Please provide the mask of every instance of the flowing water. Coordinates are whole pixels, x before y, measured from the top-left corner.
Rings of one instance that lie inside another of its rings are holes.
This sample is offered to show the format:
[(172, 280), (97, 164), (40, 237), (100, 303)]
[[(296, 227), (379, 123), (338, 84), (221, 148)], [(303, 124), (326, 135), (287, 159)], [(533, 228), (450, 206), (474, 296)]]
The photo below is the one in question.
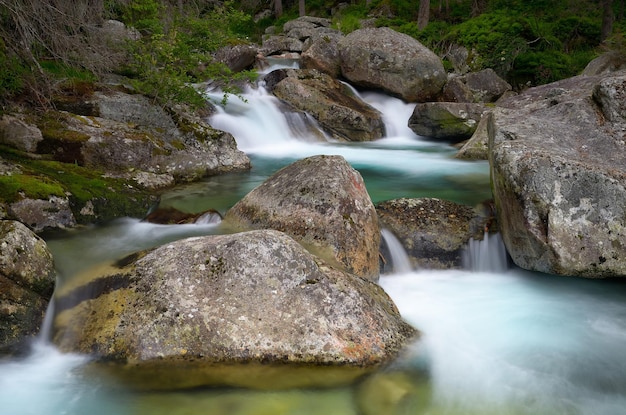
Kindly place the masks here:
[[(401, 248), (391, 242), (393, 235), (384, 235), (394, 255), (394, 271), (382, 277), (380, 284), (391, 295), (405, 319), (421, 330), (423, 335), (393, 366), (351, 387), (284, 391), (254, 391), (230, 389), (182, 391), (166, 393), (136, 392), (116, 387), (114, 380), (98, 378), (85, 369), (86, 357), (59, 353), (45, 341), (45, 330), (29, 356), (0, 360), (0, 413), (13, 415), (152, 414), (298, 415), (491, 414), (622, 414), (626, 409), (626, 284), (615, 281), (600, 281), (558, 277), (526, 272), (510, 267), (498, 235), (491, 235), (482, 242), (471, 241), (466, 254), (467, 270), (444, 271), (414, 270), (402, 258)], [(161, 203), (194, 213), (212, 208), (223, 212), (277, 169), (293, 161), (314, 154), (341, 154), (361, 172), (374, 202), (399, 197), (438, 197), (473, 205), (490, 198), (488, 168), (485, 162), (464, 162), (453, 159), (455, 150), (447, 145), (428, 142), (416, 136), (405, 126), (413, 107), (398, 100), (374, 93), (361, 93), (362, 98), (384, 112), (388, 137), (372, 143), (341, 143), (328, 140), (308, 117), (287, 111), (261, 88), (246, 92), (247, 104), (234, 97), (211, 121), (214, 126), (234, 133), (240, 147), (250, 155), (254, 167), (250, 172), (221, 176), (178, 188), (164, 196)], [(138, 218), (121, 218), (109, 224), (72, 231), (48, 241), (59, 270), (59, 290), (70, 285), (84, 270), (136, 251), (188, 236), (219, 233), (219, 225), (158, 225), (141, 222)]]

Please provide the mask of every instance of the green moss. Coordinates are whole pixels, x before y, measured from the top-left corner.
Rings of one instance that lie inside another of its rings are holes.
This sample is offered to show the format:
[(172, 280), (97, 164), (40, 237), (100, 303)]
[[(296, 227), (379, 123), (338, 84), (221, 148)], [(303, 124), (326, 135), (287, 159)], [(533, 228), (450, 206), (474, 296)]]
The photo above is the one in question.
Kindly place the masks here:
[(8, 203), (14, 202), (22, 198), (22, 193), (25, 197), (37, 199), (47, 199), (51, 196), (64, 196), (64, 189), (60, 184), (46, 177), (37, 176), (25, 174), (14, 174), (16, 175), (0, 176), (0, 199)]
[(62, 142), (86, 142), (90, 137), (89, 135), (75, 131), (67, 129), (63, 119), (70, 116), (57, 112), (49, 112), (43, 116), (37, 124), (42, 133), (42, 136), (46, 139)]
[[(4, 158), (21, 166), (23, 174), (0, 177), (0, 199), (9, 203), (21, 199), (23, 194), (28, 197), (46, 199), (52, 195), (69, 197), (71, 208), (78, 222), (91, 222), (95, 219), (105, 220), (123, 216), (143, 216), (156, 197), (147, 192), (128, 186), (127, 181), (123, 179), (105, 178), (102, 172), (82, 167), (77, 164), (46, 160), (35, 160), (27, 158), (17, 150), (8, 147), (0, 146), (0, 150)], [(95, 216), (81, 214), (81, 210), (89, 202), (93, 203)]]

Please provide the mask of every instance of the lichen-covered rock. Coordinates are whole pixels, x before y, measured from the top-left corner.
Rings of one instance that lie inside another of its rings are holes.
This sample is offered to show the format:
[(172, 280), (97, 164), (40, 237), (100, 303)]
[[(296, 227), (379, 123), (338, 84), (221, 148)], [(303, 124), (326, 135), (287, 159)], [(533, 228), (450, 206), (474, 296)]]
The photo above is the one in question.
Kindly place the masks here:
[(607, 78), (600, 81), (594, 88), (593, 93), (593, 97), (600, 107), (605, 118), (612, 122), (622, 123), (626, 122), (626, 75), (621, 75)]
[(205, 385), (230, 385), (267, 388), (332, 385), (349, 381), (369, 370), (391, 361), (417, 332), (402, 320), (393, 302), (377, 284), (332, 268), (316, 258), (283, 232), (263, 230), (226, 235), (189, 238), (160, 247), (144, 255), (122, 261), (128, 265), (108, 275), (104, 275), (57, 298), (54, 341), (61, 350), (88, 353), (103, 361), (114, 362), (108, 368), (137, 387), (165, 389), (195, 387)]
[(376, 205), (376, 210), (382, 227), (387, 229), (395, 235), (406, 250), (414, 268), (441, 269), (461, 268), (462, 264), (463, 252), (470, 238), (482, 239), (486, 223), (490, 219), (483, 216), (471, 207), (444, 200), (433, 198), (426, 198), (412, 199), (401, 198), (382, 202)]
[(626, 124), (620, 116), (606, 115), (607, 108), (620, 108), (624, 102), (612, 102), (609, 94), (600, 109), (593, 98), (594, 92), (616, 82), (623, 85), (623, 77), (581, 76), (530, 89), (517, 96), (500, 101), (493, 113), (493, 122), (489, 129), (492, 185), (503, 240), (514, 262), (522, 268), (556, 274), (590, 277), (626, 276), (626, 206), (626, 142), (624, 135)]
[(470, 139), (466, 141), (455, 155), (455, 158), (466, 160), (488, 160), (489, 156), (489, 150), (488, 146), (489, 140), (489, 134), (488, 129), (490, 125), (493, 125), (490, 119), (493, 115), (489, 112), (486, 112), (481, 118), (476, 129)]
[(476, 130), (481, 118), (486, 109), (484, 105), (478, 104), (443, 102), (433, 102), (429, 103), (418, 103), (415, 107), (413, 112), (408, 122), (409, 128), (418, 135), (436, 139), (446, 140), (452, 142), (459, 142), (470, 138)]
[(345, 85), (327, 75), (316, 70), (281, 69), (266, 75), (266, 84), (269, 90), (277, 97), (291, 106), (314, 117), (322, 127), (336, 138), (351, 141), (369, 141), (384, 137), (385, 132), (383, 119), (380, 112), (360, 99)]
[(259, 51), (265, 56), (278, 55), (294, 52), (301, 53), (304, 47), (303, 41), (283, 35), (273, 35), (264, 40)]
[(585, 76), (608, 75), (613, 72), (622, 71), (626, 69), (626, 60), (624, 54), (617, 51), (608, 51), (589, 62), (581, 74)]
[(159, 107), (142, 95), (125, 93), (118, 91), (94, 92), (83, 100), (90, 105), (79, 105), (84, 113), (50, 112), (38, 121), (44, 138), (38, 145), (38, 153), (48, 155), (59, 161), (76, 164), (109, 173), (121, 177), (129, 172), (142, 171), (149, 173), (172, 176), (177, 183), (193, 181), (203, 177), (233, 171), (247, 170), (250, 166), (248, 157), (237, 149), (236, 143), (231, 134), (213, 129), (201, 118), (183, 110)]
[(34, 153), (36, 151), (38, 143), (43, 140), (42, 133), (36, 126), (28, 123), (18, 116), (4, 114), (0, 119), (0, 143), (5, 144), (23, 151)]
[(326, 260), (354, 274), (374, 280), (378, 279), (378, 252), (380, 240), (380, 231), (375, 210), (360, 174), (341, 156), (314, 156), (296, 162), (280, 170), (248, 194), (227, 212), (224, 218), (225, 222), (237, 228), (272, 229), (283, 231)]
[(0, 220), (0, 349), (9, 347), (37, 334), (41, 327), (48, 302), (53, 290), (55, 281), (55, 272), (52, 256), (43, 240), (38, 237), (24, 225), (16, 221)]
[(233, 72), (239, 72), (250, 68), (255, 64), (258, 52), (258, 48), (252, 45), (246, 44), (240, 44), (238, 45), (226, 46), (215, 52), (214, 57), (217, 61), (223, 63)]
[(10, 217), (26, 225), (35, 232), (41, 232), (48, 229), (62, 229), (74, 227), (77, 223), (76, 219), (70, 207), (69, 199), (65, 197), (52, 196), (47, 199), (37, 199), (25, 198), (10, 204), (9, 209)]
[(463, 77), (465, 84), (473, 94), (475, 102), (485, 103), (494, 102), (508, 91), (512, 90), (512, 86), (495, 73), (494, 69), (488, 68), (480, 71), (468, 73)]
[(370, 88), (381, 89), (408, 102), (425, 102), (434, 98), (441, 90), (447, 79), (446, 72), (439, 57), (412, 37), (395, 31), (388, 27), (360, 29), (352, 32), (339, 41), (339, 50), (342, 74), (345, 78), (354, 84)]
[(338, 43), (343, 36), (340, 32), (334, 33), (330, 32), (318, 37), (312, 41), (310, 46), (301, 54), (301, 67), (304, 69), (315, 69), (325, 73), (334, 78), (339, 78), (341, 74), (341, 68)]

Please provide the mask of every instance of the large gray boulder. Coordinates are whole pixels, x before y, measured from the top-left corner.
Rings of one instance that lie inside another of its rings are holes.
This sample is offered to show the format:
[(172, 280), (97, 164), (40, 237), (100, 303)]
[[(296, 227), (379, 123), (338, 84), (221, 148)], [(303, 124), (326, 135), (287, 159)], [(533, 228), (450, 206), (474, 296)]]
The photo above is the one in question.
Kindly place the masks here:
[(599, 56), (590, 62), (587, 65), (581, 74), (586, 76), (607, 75), (611, 73), (626, 70), (626, 55), (617, 51), (609, 51)]
[(441, 90), (447, 79), (446, 72), (439, 57), (412, 37), (395, 31), (388, 27), (360, 29), (352, 32), (339, 41), (339, 52), (341, 59), (341, 65), (342, 75), (351, 82), (364, 87), (380, 89), (410, 102), (425, 102), (433, 99)]
[(249, 169), (249, 158), (238, 149), (232, 135), (212, 128), (200, 117), (185, 109), (167, 108), (156, 105), (145, 96), (112, 90), (105, 92), (97, 92), (69, 106), (73, 113), (59, 111), (50, 113), (38, 123), (44, 136), (38, 147), (38, 152), (46, 154), (59, 161), (77, 164), (118, 176), (134, 177), (138, 171), (171, 177), (177, 182), (186, 182), (212, 175)]
[(277, 230), (261, 230), (228, 235), (197, 237), (178, 241), (120, 262), (130, 264), (57, 297), (54, 343), (63, 351), (87, 353), (107, 363), (106, 368), (135, 387), (157, 389), (189, 388), (206, 385), (229, 385), (264, 388), (291, 388), (303, 386), (331, 386), (353, 381), (357, 377), (394, 359), (405, 345), (417, 335), (416, 331), (402, 320), (393, 302), (376, 283), (340, 271), (317, 259), (291, 238)]
[(283, 231), (326, 260), (356, 275), (373, 280), (378, 280), (378, 252), (380, 240), (380, 231), (375, 210), (360, 174), (341, 156), (313, 156), (296, 162), (280, 170), (248, 194), (225, 214), (224, 222), (239, 229), (260, 229), (269, 228)]
[(339, 78), (341, 74), (341, 63), (338, 45), (343, 36), (340, 32), (327, 33), (312, 40), (310, 46), (301, 54), (301, 67), (304, 69), (316, 69), (329, 75), (334, 78)]
[(315, 118), (324, 129), (338, 139), (353, 141), (371, 141), (384, 136), (384, 123), (380, 112), (354, 95), (350, 88), (324, 73), (314, 70), (280, 69), (271, 73), (265, 78), (267, 88), (277, 97), (299, 111), (303, 111)]
[(512, 86), (499, 76), (492, 69), (488, 68), (480, 71), (468, 73), (464, 75), (452, 77), (447, 83), (443, 89), (442, 96), (442, 100), (454, 102), (463, 102), (486, 103), (494, 102), (506, 93), (512, 90)]
[(55, 283), (55, 272), (53, 260), (45, 242), (22, 224), (16, 221), (0, 220), (0, 349), (10, 348), (39, 333), (44, 317)]
[(623, 91), (626, 87), (626, 78), (622, 76), (581, 76), (530, 89), (517, 96), (502, 100), (494, 111), (489, 131), (490, 160), (493, 192), (498, 211), (498, 217), (504, 242), (514, 262), (520, 267), (548, 273), (596, 278), (618, 276), (626, 276), (626, 181), (626, 143), (624, 136), (626, 125), (623, 115)]
[(37, 149), (38, 143), (42, 141), (43, 137), (41, 131), (35, 126), (27, 122), (19, 115), (5, 115), (0, 118), (0, 143), (10, 146), (22, 151), (34, 153)]
[(474, 133), (483, 115), (487, 109), (484, 105), (480, 104), (445, 102), (433, 102), (429, 103), (418, 103), (415, 107), (413, 112), (408, 122), (409, 128), (418, 135), (453, 142), (459, 142), (470, 138)]
[(470, 238), (482, 239), (486, 225), (490, 222), (490, 218), (486, 217), (472, 207), (445, 200), (433, 198), (425, 198), (413, 199), (402, 198), (382, 202), (376, 205), (376, 210), (382, 227), (392, 232), (405, 249), (414, 268), (439, 269), (446, 269), (459, 268), (463, 266), (463, 253)]

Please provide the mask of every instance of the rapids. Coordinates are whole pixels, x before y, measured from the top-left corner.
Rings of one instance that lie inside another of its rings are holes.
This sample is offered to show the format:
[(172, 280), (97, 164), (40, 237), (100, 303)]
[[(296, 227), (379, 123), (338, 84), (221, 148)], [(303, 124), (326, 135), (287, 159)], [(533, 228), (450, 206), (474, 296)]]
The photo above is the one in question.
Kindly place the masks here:
[[(113, 380), (96, 377), (87, 369), (85, 356), (61, 354), (46, 342), (46, 328), (28, 356), (0, 360), (0, 412), (12, 415), (155, 414), (301, 415), (420, 414), (585, 414), (610, 415), (624, 413), (626, 399), (626, 285), (618, 281), (583, 280), (530, 273), (509, 266), (500, 238), (496, 234), (481, 242), (473, 241), (467, 246), (467, 269), (450, 271), (412, 270), (406, 263), (379, 281), (393, 299), (405, 318), (424, 334), (396, 364), (361, 384), (346, 388), (284, 391), (199, 390), (165, 393), (135, 392), (119, 387)], [(209, 178), (201, 182), (180, 187), (163, 196), (161, 205), (196, 212), (211, 208), (223, 212), (279, 168), (295, 160), (314, 154), (341, 154), (361, 172), (374, 202), (399, 197), (439, 197), (473, 205), (490, 198), (488, 164), (454, 160), (454, 148), (417, 137), (405, 126), (413, 108), (399, 100), (370, 92), (360, 92), (362, 98), (384, 113), (388, 135), (384, 139), (369, 143), (341, 143), (328, 140), (305, 115), (289, 112), (261, 87), (245, 92), (246, 103), (233, 96), (210, 121), (216, 127), (233, 133), (240, 147), (250, 155), (254, 166), (251, 172)], [(109, 224), (74, 230), (48, 239), (59, 271), (59, 291), (70, 285), (91, 269), (136, 251), (185, 237), (219, 232), (219, 225), (158, 225), (142, 222), (137, 218), (121, 218)]]

